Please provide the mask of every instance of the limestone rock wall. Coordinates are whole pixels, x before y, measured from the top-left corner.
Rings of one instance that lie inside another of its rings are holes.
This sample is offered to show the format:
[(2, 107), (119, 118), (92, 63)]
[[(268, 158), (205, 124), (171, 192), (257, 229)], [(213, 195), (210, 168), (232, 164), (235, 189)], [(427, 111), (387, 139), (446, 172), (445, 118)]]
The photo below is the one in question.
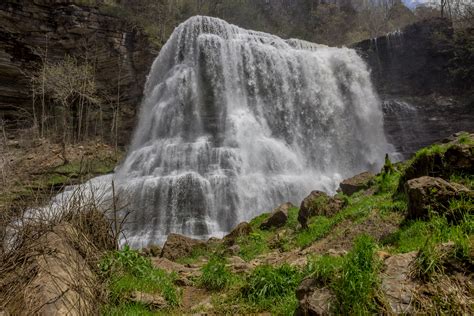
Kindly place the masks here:
[(153, 49), (145, 35), (125, 21), (103, 13), (98, 8), (76, 5), (77, 1), (19, 0), (14, 1), (4, 0), (0, 2), (0, 119), (6, 120), (9, 124), (20, 124), (24, 126), (29, 119), (27, 113), (31, 113), (31, 97), (29, 81), (25, 75), (37, 67), (46, 54), (48, 60), (59, 60), (68, 54), (83, 59), (87, 57), (95, 66), (97, 84), (100, 90), (113, 101), (119, 93), (123, 120), (122, 128), (125, 132), (119, 141), (126, 144), (135, 120), (135, 113), (138, 108), (147, 74), (157, 52)]

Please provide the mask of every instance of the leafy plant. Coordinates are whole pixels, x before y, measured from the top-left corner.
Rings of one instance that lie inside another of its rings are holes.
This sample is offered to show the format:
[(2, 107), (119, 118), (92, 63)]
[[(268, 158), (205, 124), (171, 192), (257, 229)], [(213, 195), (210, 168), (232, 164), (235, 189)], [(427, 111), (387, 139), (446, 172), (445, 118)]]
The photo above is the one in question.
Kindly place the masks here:
[(215, 256), (210, 258), (208, 263), (201, 268), (202, 274), (198, 281), (199, 285), (209, 290), (221, 290), (227, 287), (232, 283), (233, 277), (232, 273), (226, 266), (225, 259)]

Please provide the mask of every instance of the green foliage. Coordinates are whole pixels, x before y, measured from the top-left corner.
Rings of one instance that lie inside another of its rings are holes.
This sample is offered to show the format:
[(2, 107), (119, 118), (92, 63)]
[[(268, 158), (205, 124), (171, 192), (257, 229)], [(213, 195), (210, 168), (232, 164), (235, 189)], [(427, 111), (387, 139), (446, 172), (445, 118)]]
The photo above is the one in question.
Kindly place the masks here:
[(395, 233), (385, 238), (382, 243), (387, 246), (391, 246), (394, 252), (399, 253), (404, 253), (412, 251), (417, 251), (424, 248), (429, 241), (437, 244), (450, 241), (455, 242), (456, 248), (456, 255), (460, 258), (468, 258), (471, 245), (469, 238), (474, 232), (474, 215), (465, 215), (461, 221), (456, 225), (451, 225), (445, 217), (435, 216), (429, 222), (423, 221), (411, 221), (407, 222)]
[(320, 285), (325, 286), (329, 284), (340, 271), (344, 262), (344, 257), (336, 256), (325, 255), (323, 256), (316, 256), (308, 258), (308, 262), (304, 270), (304, 274), (309, 277), (316, 279)]
[(399, 183), (400, 177), (400, 173), (394, 170), (393, 170), (389, 172), (383, 172), (379, 175), (375, 177), (376, 192), (377, 194), (388, 193), (394, 193), (396, 190)]
[(473, 199), (469, 196), (464, 194), (458, 198), (450, 200), (446, 215), (450, 220), (452, 222), (458, 222), (464, 219), (465, 216), (469, 214), (474, 214), (474, 203)]
[(356, 239), (353, 250), (346, 257), (342, 267), (341, 276), (332, 284), (332, 288), (336, 296), (338, 303), (335, 307), (338, 313), (348, 315), (356, 315), (369, 314), (375, 311), (375, 299), (378, 281), (377, 276), (377, 271), (378, 267), (377, 263), (374, 259), (375, 243), (371, 237), (363, 235)]
[(245, 300), (264, 309), (271, 306), (280, 299), (287, 296), (294, 296), (294, 291), (301, 281), (302, 275), (298, 269), (287, 264), (285, 264), (279, 267), (275, 267), (268, 265), (263, 265), (256, 267), (247, 278), (246, 283), (241, 290), (242, 295)]
[(446, 152), (450, 145), (442, 144), (435, 144), (430, 146), (429, 146), (422, 149), (417, 152), (416, 153), (414, 158), (415, 160), (418, 159), (423, 156), (431, 156), (435, 154), (443, 154)]
[(333, 227), (336, 223), (336, 220), (333, 218), (328, 218), (324, 216), (318, 216), (312, 218), (310, 224), (308, 225), (308, 229), (302, 230), (297, 233), (295, 240), (296, 245), (303, 248), (308, 246), (315, 241), (325, 236)]
[(238, 238), (237, 243), (240, 247), (239, 256), (245, 260), (249, 261), (255, 258), (259, 255), (269, 250), (268, 243), (268, 238), (271, 234), (271, 232), (256, 230), (247, 236), (243, 236)]
[(99, 268), (104, 278), (106, 279), (109, 291), (109, 298), (113, 303), (120, 304), (126, 303), (123, 299), (129, 295), (133, 291), (140, 291), (150, 293), (160, 292), (167, 301), (169, 305), (174, 306), (179, 305), (180, 295), (174, 284), (175, 274), (169, 274), (162, 270), (154, 268), (149, 258), (141, 256), (139, 252), (131, 249), (126, 245), (123, 250), (113, 252), (106, 256), (99, 264)]
[(472, 190), (474, 190), (474, 175), (456, 174), (452, 174), (450, 178), (450, 182), (455, 182), (463, 185)]
[(432, 239), (427, 239), (424, 245), (419, 251), (417, 256), (413, 264), (411, 273), (412, 277), (420, 279), (426, 281), (431, 281), (433, 277), (444, 272), (443, 263), (442, 265), (443, 254), (437, 249), (435, 244)]
[(224, 289), (230, 285), (233, 280), (233, 276), (229, 269), (226, 267), (226, 263), (225, 259), (216, 256), (212, 256), (207, 264), (202, 267), (201, 270), (202, 274), (198, 281), (199, 285), (209, 290), (220, 290)]

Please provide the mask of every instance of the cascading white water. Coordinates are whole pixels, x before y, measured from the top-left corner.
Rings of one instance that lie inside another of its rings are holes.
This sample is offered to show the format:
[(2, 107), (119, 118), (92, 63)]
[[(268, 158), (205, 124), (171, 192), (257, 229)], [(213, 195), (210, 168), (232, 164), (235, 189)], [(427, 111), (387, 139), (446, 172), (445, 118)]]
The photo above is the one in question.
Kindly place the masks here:
[[(126, 201), (132, 212), (125, 227), (128, 243), (133, 247), (141, 247), (153, 243), (163, 243), (169, 233), (174, 232), (198, 238), (220, 236), (242, 221), (250, 219), (287, 201), (297, 204), (311, 191), (317, 189), (333, 193), (341, 179), (362, 171), (379, 169), (385, 153), (394, 151), (384, 137), (382, 112), (366, 66), (353, 49), (333, 48), (297, 40), (284, 40), (268, 34), (245, 30), (215, 18), (197, 16), (178, 26), (154, 63), (147, 81), (139, 121), (128, 155), (114, 175), (94, 179), (83, 186), (103, 200), (110, 195), (110, 183), (113, 177), (117, 195)], [(61, 205), (72, 194), (70, 190), (57, 197), (51, 204)]]
[(151, 242), (162, 243), (170, 231), (200, 238), (226, 233), (241, 221), (249, 219), (286, 201), (297, 203), (312, 190), (317, 189), (333, 192), (341, 179), (361, 171), (378, 168), (385, 152), (391, 151), (384, 135), (382, 114), (379, 101), (372, 86), (366, 66), (353, 49), (333, 48), (297, 40), (284, 40), (268, 34), (245, 30), (215, 18), (197, 16), (178, 26), (154, 63), (147, 82), (138, 125), (128, 156), (116, 173), (116, 185), (130, 195), (129, 203), (135, 211), (128, 226), (128, 241), (133, 246), (141, 246)]

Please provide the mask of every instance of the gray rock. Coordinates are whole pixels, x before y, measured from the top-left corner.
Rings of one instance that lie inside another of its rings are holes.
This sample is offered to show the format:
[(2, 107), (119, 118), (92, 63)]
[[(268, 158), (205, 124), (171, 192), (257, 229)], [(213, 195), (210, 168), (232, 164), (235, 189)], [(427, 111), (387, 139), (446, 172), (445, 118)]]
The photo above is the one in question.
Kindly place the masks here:
[(336, 197), (329, 197), (326, 193), (319, 191), (314, 191), (302, 201), (298, 215), (298, 220), (303, 228), (307, 228), (307, 223), (310, 218), (314, 216), (333, 216), (341, 210), (346, 205), (345, 201)]
[(343, 193), (349, 196), (359, 191), (368, 189), (369, 186), (371, 181), (374, 177), (375, 176), (373, 173), (369, 172), (364, 172), (353, 177), (345, 180), (341, 183), (340, 184), (340, 188)]
[[(464, 196), (472, 196), (472, 191), (461, 185), (453, 183), (450, 183), (440, 178), (436, 178), (425, 176), (413, 179), (408, 181), (405, 185), (405, 191), (408, 198), (408, 210), (407, 219), (429, 219), (432, 213), (443, 214), (454, 219), (464, 214), (451, 214), (447, 213), (450, 200), (462, 198)], [(467, 212), (471, 212), (474, 210), (463, 210)]]
[(249, 223), (245, 222), (242, 222), (233, 229), (229, 234), (224, 237), (224, 243), (227, 245), (234, 245), (237, 240), (240, 237), (249, 235), (252, 231), (252, 228)]

